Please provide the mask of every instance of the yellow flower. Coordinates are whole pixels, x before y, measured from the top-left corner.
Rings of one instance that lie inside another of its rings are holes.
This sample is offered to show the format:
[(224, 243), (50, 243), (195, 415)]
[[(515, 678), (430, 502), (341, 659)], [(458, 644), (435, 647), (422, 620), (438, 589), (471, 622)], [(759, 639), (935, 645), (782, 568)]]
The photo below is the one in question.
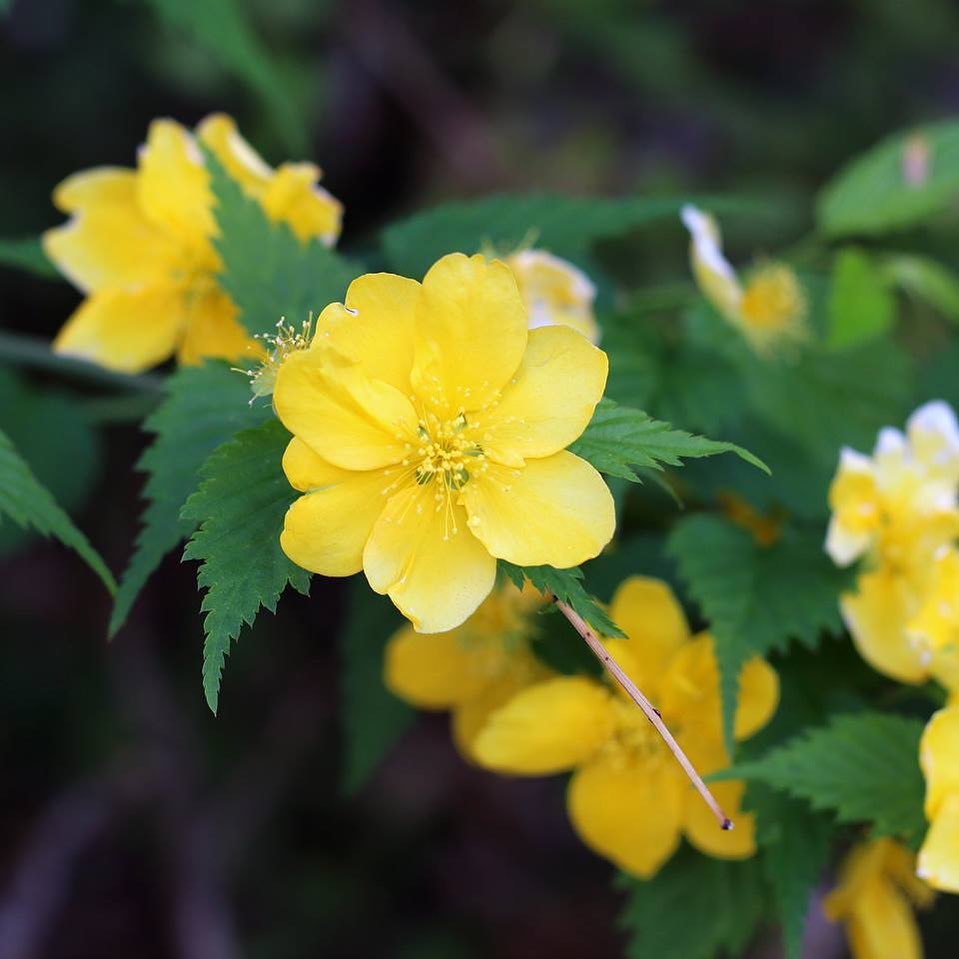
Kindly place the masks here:
[(918, 408), (908, 421), (906, 434), (891, 428), (881, 430), (872, 458), (845, 448), (828, 495), (833, 512), (824, 546), (836, 564), (844, 566), (866, 556), (868, 569), (859, 576), (855, 592), (841, 598), (843, 617), (860, 654), (877, 670), (907, 684), (925, 681), (931, 674), (950, 685), (959, 684), (959, 660), (948, 643), (930, 641), (925, 633), (932, 626), (927, 598), (936, 585), (937, 560), (959, 533), (959, 511), (956, 507), (956, 491), (959, 474), (959, 430), (950, 407), (937, 401)]
[(723, 254), (720, 230), (714, 218), (691, 205), (685, 205), (682, 211), (682, 220), (691, 235), (690, 257), (694, 277), (704, 296), (730, 323), (738, 329), (757, 353), (765, 354), (782, 345), (800, 342), (806, 338), (806, 299), (795, 273), (788, 267), (779, 263), (761, 263), (753, 270), (744, 288), (740, 282), (735, 271)]
[[(690, 786), (678, 764), (639, 709), (616, 687), (585, 677), (557, 677), (530, 686), (493, 713), (473, 743), (473, 754), (482, 765), (507, 774), (540, 775), (573, 770), (567, 794), (568, 811), (574, 827), (586, 845), (624, 870), (644, 878), (652, 876), (674, 853), (683, 834), (701, 851), (720, 858), (743, 859), (755, 853), (753, 816), (738, 811), (745, 786), (741, 781), (718, 782), (713, 788), (719, 802), (737, 823), (732, 833), (719, 830), (713, 815)], [(606, 641), (609, 651), (658, 708), (679, 742), (701, 772), (707, 774), (729, 765), (722, 738), (719, 681), (712, 637), (704, 633), (692, 638), (683, 612), (666, 583), (634, 576), (618, 587), (610, 613), (630, 639)], [(756, 657), (743, 666), (734, 729), (737, 740), (747, 739), (768, 721), (778, 704), (778, 676), (764, 661)]]
[(513, 272), (528, 313), (530, 329), (553, 325), (567, 325), (581, 333), (594, 343), (598, 343), (601, 334), (592, 310), (597, 290), (586, 274), (567, 261), (541, 250), (523, 249), (507, 257), (505, 261)]
[(918, 857), (918, 873), (930, 886), (943, 891), (959, 893), (959, 705), (953, 704), (935, 713), (925, 729), (920, 746), (920, 761), (926, 780), (925, 814), (931, 824)]
[(497, 557), (524, 566), (545, 564), (567, 569), (597, 555), (612, 537), (615, 519), (611, 494), (594, 467), (565, 449), (587, 426), (606, 383), (607, 356), (574, 331), (561, 325), (528, 331), (526, 313), (511, 271), (501, 262), (451, 253), (432, 266), (422, 283), (389, 274), (366, 275), (351, 283), (344, 305), (332, 304), (320, 315), (311, 350), (292, 353), (280, 367), (274, 392), (274, 409), (294, 437), (282, 461), (290, 485), (304, 493), (288, 510), (281, 539), (282, 550), (298, 565), (323, 575), (347, 577), (363, 569), (373, 590), (388, 595), (420, 632), (445, 632), (463, 623), (493, 589)]
[(913, 913), (913, 906), (929, 907), (935, 894), (923, 881), (915, 876), (915, 856), (900, 844), (889, 838), (882, 838), (855, 847), (841, 866), (838, 886), (825, 898), (823, 909), (830, 921), (844, 923), (853, 959), (921, 959), (923, 952), (918, 928)]
[(762, 513), (733, 490), (720, 490), (717, 494), (717, 499), (725, 516), (732, 522), (752, 535), (756, 544), (762, 547), (770, 547), (780, 539), (782, 532), (782, 521), (785, 515), (781, 510), (774, 508)]
[[(216, 230), (208, 172), (194, 134), (169, 119), (152, 122), (136, 168), (100, 167), (67, 177), (54, 191), (54, 204), (72, 217), (65, 225), (47, 231), (42, 239), (46, 254), (86, 297), (52, 344), (56, 352), (81, 357), (119, 371), (136, 372), (163, 362), (175, 354), (181, 363), (195, 363), (207, 355), (235, 359), (255, 347), (238, 320), (236, 307), (215, 281), (221, 263), (212, 243)], [(287, 163), (273, 171), (240, 136), (231, 118), (219, 114), (208, 117), (197, 128), (197, 138), (208, 146), (249, 195), (257, 200), (271, 219), (287, 223), (301, 240), (314, 236), (331, 245), (339, 234), (341, 205), (315, 183), (321, 171), (310, 163)]]
[(387, 644), (384, 666), (384, 679), (387, 686), (398, 697), (422, 709), (452, 711), (454, 737), (462, 753), (471, 759), (471, 743), (489, 714), (530, 683), (546, 678), (551, 672), (535, 658), (528, 645), (534, 631), (535, 610), (544, 602), (542, 594), (528, 586), (522, 592), (509, 583), (493, 591), (465, 623), (449, 632), (425, 635), (407, 625), (398, 630)]

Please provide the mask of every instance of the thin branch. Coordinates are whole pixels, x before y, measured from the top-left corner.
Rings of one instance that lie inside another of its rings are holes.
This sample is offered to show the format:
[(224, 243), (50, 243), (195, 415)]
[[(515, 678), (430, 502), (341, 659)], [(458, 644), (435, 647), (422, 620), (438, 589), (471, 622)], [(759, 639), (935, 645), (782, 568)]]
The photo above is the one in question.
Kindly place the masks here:
[(725, 814), (715, 798), (663, 721), (659, 712), (650, 702), (611, 655), (603, 644), (578, 613), (553, 595), (555, 605), (580, 635), (597, 658), (641, 710), (663, 739), (716, 818), (722, 830), (732, 830), (734, 823)]

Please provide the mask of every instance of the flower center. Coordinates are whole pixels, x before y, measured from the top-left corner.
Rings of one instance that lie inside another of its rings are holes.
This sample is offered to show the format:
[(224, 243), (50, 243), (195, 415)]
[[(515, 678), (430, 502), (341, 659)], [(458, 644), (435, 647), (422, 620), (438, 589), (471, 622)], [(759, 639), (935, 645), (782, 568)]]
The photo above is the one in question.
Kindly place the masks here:
[(473, 473), (486, 471), (488, 465), (482, 448), (470, 435), (470, 426), (465, 413), (460, 413), (455, 419), (443, 421), (432, 414), (427, 414), (419, 421), (417, 435), (419, 443), (410, 459), (419, 461), (414, 470), (417, 485), (426, 485), (438, 479), (449, 491), (458, 491), (464, 487)]

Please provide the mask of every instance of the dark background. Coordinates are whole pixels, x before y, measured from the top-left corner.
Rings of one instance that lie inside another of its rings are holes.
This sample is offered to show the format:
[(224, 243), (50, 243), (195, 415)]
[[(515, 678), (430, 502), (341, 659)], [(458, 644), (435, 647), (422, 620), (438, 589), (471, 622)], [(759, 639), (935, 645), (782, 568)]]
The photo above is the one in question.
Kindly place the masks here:
[[(242, 638), (229, 662), (217, 720), (206, 711), (199, 680), (201, 633), (194, 569), (171, 556), (153, 578), (116, 643), (107, 646), (108, 597), (75, 557), (59, 546), (5, 534), (0, 543), (0, 959), (57, 959), (395, 956), (404, 959), (617, 956), (621, 951), (610, 868), (583, 849), (565, 822), (561, 782), (511, 782), (468, 769), (453, 752), (444, 717), (419, 720), (360, 792), (343, 796), (336, 633), (347, 595), (340, 584), (315, 580), (310, 600), (293, 595)], [(439, 2), (257, 0), (245, 5), (302, 121), (302, 149), (325, 168), (325, 185), (346, 204), (344, 247), (369, 250), (378, 227), (430, 202), (499, 189), (539, 188), (592, 193), (738, 190), (775, 196), (783, 211), (769, 236), (733, 236), (734, 254), (806, 232), (813, 193), (844, 161), (902, 125), (959, 113), (959, 5), (943, 0), (822, 0), (818, 2)], [(165, 4), (93, 0), (16, 0), (0, 22), (0, 236), (34, 235), (60, 219), (48, 200), (52, 186), (72, 171), (100, 164), (131, 164), (151, 118), (165, 114), (192, 125), (210, 111), (225, 109), (270, 162), (296, 157), (272, 109), (208, 50), (155, 14)], [(33, 369), (26, 387), (73, 389), (45, 414), (30, 396), (38, 473), (61, 494), (114, 571), (124, 568), (137, 528), (139, 477), (130, 470), (145, 442), (135, 424), (116, 421), (90, 401), (98, 392)], [(72, 289), (0, 268), (1, 328), (49, 339), (77, 302)], [(685, 240), (679, 225), (634, 247), (637, 273), (668, 280), (685, 276)], [(826, 928), (808, 956), (842, 956), (841, 940)], [(16, 389), (2, 374), (0, 417), (12, 417)], [(98, 420), (97, 433), (73, 423), (64, 406)], [(756, 955), (778, 955), (773, 938)]]

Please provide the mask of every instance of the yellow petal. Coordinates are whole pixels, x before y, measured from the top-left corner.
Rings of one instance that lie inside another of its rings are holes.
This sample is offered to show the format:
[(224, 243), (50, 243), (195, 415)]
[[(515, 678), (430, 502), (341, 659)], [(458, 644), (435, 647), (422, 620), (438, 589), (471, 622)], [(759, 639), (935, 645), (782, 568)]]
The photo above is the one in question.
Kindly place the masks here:
[(951, 795), (959, 795), (959, 706), (950, 706), (935, 712), (924, 730), (920, 746), (920, 761), (926, 781), (926, 815), (930, 820), (935, 817), (941, 804)]
[(361, 364), (366, 375), (390, 384), (408, 395), (411, 389), (410, 376), (413, 362), (415, 327), (415, 305), (421, 288), (417, 282), (391, 274), (380, 273), (363, 275), (352, 282), (346, 294), (345, 305), (333, 304), (327, 307), (320, 316), (311, 349), (320, 350), (331, 347), (351, 361)]
[(194, 365), (209, 357), (235, 361), (246, 358), (252, 358), (260, 353), (260, 348), (237, 319), (238, 311), (232, 300), (216, 286), (210, 283), (201, 282), (196, 289), (186, 291), (186, 327), (177, 354), (180, 363)]
[(741, 810), (742, 797), (745, 791), (745, 783), (741, 781), (723, 781), (709, 785), (723, 811), (735, 822), (732, 830), (721, 829), (713, 813), (697, 793), (690, 792), (687, 801), (684, 831), (689, 841), (702, 852), (716, 858), (737, 860), (748, 858), (755, 854), (755, 816), (751, 813), (746, 813)]
[(161, 119), (151, 122), (146, 141), (139, 154), (138, 194), (140, 207), (151, 222), (195, 251), (211, 255), (208, 240), (215, 232), (215, 222), (212, 210), (213, 200), (201, 151), (188, 131), (172, 120)]
[(474, 644), (469, 645), (459, 629), (441, 633), (428, 634), (418, 633), (410, 626), (404, 626), (388, 642), (385, 653), (384, 678), (387, 687), (400, 698), (418, 707), (428, 709), (446, 709), (477, 696), (489, 680), (484, 664), (486, 650)]
[(484, 449), (494, 460), (520, 466), (523, 458), (548, 456), (565, 448), (579, 437), (589, 422), (605, 388), (608, 366), (606, 354), (588, 342), (584, 337), (565, 326), (552, 326), (530, 331), (526, 352), (515, 375), (504, 389), (501, 401), (488, 412), (479, 414), (479, 428), (482, 432)]
[(237, 182), (252, 196), (257, 195), (268, 183), (273, 171), (245, 139), (241, 136), (233, 119), (226, 114), (216, 113), (205, 118), (197, 127), (197, 137), (211, 149), (232, 179)]
[(488, 261), (480, 255), (469, 257), (457, 253), (444, 256), (426, 274), (417, 308), (417, 340), (412, 382), (418, 394), (439, 412), (451, 417), (462, 411), (478, 410), (492, 402), (517, 370), (527, 344), (527, 316), (512, 272), (500, 261)]
[(959, 793), (954, 793), (946, 798), (938, 808), (919, 853), (917, 874), (929, 885), (938, 890), (959, 894)]
[(288, 224), (298, 239), (304, 242), (314, 237), (327, 246), (332, 246), (341, 232), (342, 205), (324, 189), (316, 185), (320, 174), (319, 168), (310, 163), (286, 163), (281, 165), (263, 190), (260, 200), (264, 210), (271, 219)]
[(923, 959), (923, 950), (918, 927), (909, 900), (889, 881), (874, 881), (863, 887), (847, 921), (846, 930), (853, 959)]
[(53, 351), (91, 361), (114, 370), (130, 373), (140, 372), (166, 360), (172, 355), (186, 320), (182, 290), (172, 285), (156, 285), (134, 292), (112, 290), (95, 293), (84, 300), (57, 335), (53, 343)]
[(500, 772), (525, 775), (541, 775), (562, 772), (586, 760), (610, 739), (615, 729), (615, 716), (609, 692), (599, 683), (584, 677), (569, 676), (551, 679), (528, 687), (490, 715), (488, 721), (473, 741), (472, 753), (480, 764)]
[(610, 615), (629, 637), (629, 646), (634, 666), (629, 672), (631, 677), (647, 695), (658, 687), (674, 654), (689, 638), (689, 627), (683, 611), (669, 586), (660, 580), (637, 576), (625, 580), (617, 589), (611, 602)]
[(381, 469), (366, 472), (344, 472), (345, 477), (336, 483), (310, 492), (294, 501), (286, 513), (280, 544), (285, 554), (296, 564), (313, 572), (328, 576), (350, 576), (363, 569), (363, 551), (376, 521), (386, 505), (384, 490), (388, 483)]
[(529, 460), (525, 467), (516, 470), (492, 464), (487, 472), (468, 482), (462, 490), (461, 499), (469, 512), (471, 529), (494, 556), (525, 566), (549, 564), (557, 568), (569, 568), (596, 556), (611, 539), (615, 528), (615, 512), (612, 497), (603, 479), (591, 465), (568, 451), (562, 451), (546, 458)]
[(175, 244), (144, 218), (137, 204), (135, 172), (127, 170), (101, 168), (73, 175), (58, 186), (54, 194), (56, 204), (74, 215), (66, 225), (46, 231), (43, 236), (44, 250), (49, 258), (72, 283), (84, 292), (95, 291), (109, 286), (137, 288), (155, 283), (171, 275), (177, 262), (178, 252)]
[(419, 632), (430, 633), (443, 632), (461, 625), (490, 593), (495, 582), (496, 561), (469, 531), (464, 509), (450, 501), (437, 481), (423, 485), (411, 485), (392, 496), (375, 524), (363, 554), (363, 568), (373, 589), (388, 595)]
[(675, 851), (680, 840), (685, 798), (681, 772), (668, 761), (628, 757), (618, 753), (604, 755), (577, 770), (570, 782), (567, 797), (568, 813), (578, 834), (591, 849), (628, 873), (644, 878), (652, 877)]
[(415, 437), (417, 416), (408, 399), (394, 387), (386, 383), (366, 377), (357, 366), (334, 362), (327, 351), (294, 352), (283, 363), (277, 375), (273, 401), (278, 416), (290, 432), (300, 437), (321, 457), (342, 468), (360, 470), (373, 469), (400, 462), (408, 452), (407, 437)]
[(906, 578), (884, 568), (861, 575), (858, 580), (856, 593), (844, 594), (841, 599), (841, 608), (844, 621), (861, 656), (876, 670), (903, 683), (919, 683), (925, 680), (928, 670), (922, 662), (919, 652), (908, 639), (906, 627), (918, 608), (918, 599)]
[(303, 441), (297, 437), (293, 437), (287, 445), (282, 462), (284, 472), (291, 486), (301, 492), (305, 492), (340, 483), (356, 475), (354, 471), (347, 470), (334, 466), (321, 458)]
[(701, 291), (714, 307), (728, 319), (738, 321), (743, 292), (735, 273), (723, 254), (719, 227), (714, 219), (690, 204), (682, 209), (682, 219), (691, 235), (690, 257), (694, 276)]

